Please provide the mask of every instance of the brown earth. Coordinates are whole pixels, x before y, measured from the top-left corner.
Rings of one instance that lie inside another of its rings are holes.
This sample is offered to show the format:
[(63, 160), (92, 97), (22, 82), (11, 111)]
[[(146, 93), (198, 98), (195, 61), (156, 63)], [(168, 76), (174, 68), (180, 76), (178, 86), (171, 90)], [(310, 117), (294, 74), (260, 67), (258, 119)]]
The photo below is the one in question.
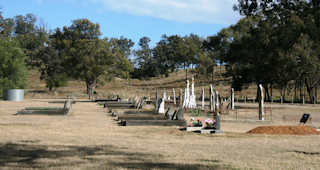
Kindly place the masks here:
[(320, 135), (320, 132), (319, 132), (314, 128), (307, 126), (259, 126), (247, 132), (247, 133), (254, 134), (276, 134), (293, 135)]

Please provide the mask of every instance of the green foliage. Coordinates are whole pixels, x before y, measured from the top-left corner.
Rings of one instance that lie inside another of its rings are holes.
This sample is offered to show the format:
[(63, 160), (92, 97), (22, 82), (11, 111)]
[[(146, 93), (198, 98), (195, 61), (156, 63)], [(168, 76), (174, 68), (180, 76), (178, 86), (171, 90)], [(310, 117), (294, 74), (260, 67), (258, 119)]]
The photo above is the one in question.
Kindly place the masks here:
[(319, 1), (309, 1), (305, 0), (299, 1), (295, 0), (281, 1), (238, 0), (238, 5), (234, 7), (241, 14), (247, 16), (235, 25), (221, 31), (217, 36), (212, 38), (212, 43), (207, 43), (215, 52), (221, 56), (223, 60), (227, 65), (228, 74), (233, 77), (233, 86), (240, 90), (242, 86), (251, 83), (262, 84), (266, 88), (268, 99), (268, 86), (272, 87), (275, 85), (280, 89), (282, 95), (287, 86), (290, 81), (302, 82), (306, 85), (311, 101), (313, 97), (311, 93), (316, 93), (315, 88), (320, 84), (320, 77), (316, 74), (320, 71), (318, 66), (320, 54), (319, 47), (319, 12), (320, 8)]
[(14, 25), (13, 26), (11, 32), (13, 33), (12, 36), (16, 38), (16, 39), (20, 44), (21, 48), (23, 49), (25, 54), (28, 58), (27, 59), (27, 65), (33, 67), (37, 65), (39, 61), (37, 57), (39, 48), (43, 46), (48, 40), (48, 35), (47, 31), (44, 26), (38, 26), (36, 25), (37, 19), (35, 15), (31, 14), (26, 14), (25, 16), (21, 15), (19, 15), (15, 16), (12, 20)]
[(0, 38), (0, 95), (4, 89), (22, 89), (26, 87), (26, 81), (27, 69), (25, 63), (25, 61), (26, 57), (16, 41), (7, 39), (8, 38)]
[(145, 78), (157, 76), (159, 75), (159, 71), (158, 64), (154, 58), (152, 52), (152, 50), (149, 45), (150, 41), (151, 41), (150, 38), (146, 37), (143, 37), (140, 39), (138, 44), (140, 48), (139, 49), (134, 51), (135, 59), (135, 65), (137, 66), (131, 74), (132, 77), (135, 78)]
[(66, 85), (67, 83), (68, 78), (65, 69), (65, 63), (64, 57), (60, 51), (56, 49), (50, 44), (49, 46), (40, 48), (37, 54), (38, 62), (39, 60), (37, 67), (39, 70), (41, 74), (40, 78), (41, 80), (45, 80), (47, 88), (49, 88), (49, 91), (55, 90), (56, 88), (61, 87)]
[[(215, 62), (212, 57), (209, 57), (208, 53), (206, 53), (202, 47), (203, 43), (202, 39), (196, 35), (192, 34), (188, 36), (182, 37), (178, 35), (166, 36), (168, 35), (163, 35), (161, 39), (152, 50), (149, 46), (150, 38), (146, 37), (141, 38), (139, 43), (140, 49), (135, 51), (136, 60), (136, 67), (133, 76), (137, 78), (145, 78), (152, 77), (160, 75), (164, 75), (168, 76), (170, 72), (172, 72), (178, 69), (183, 68), (187, 69), (191, 66), (202, 67), (198, 70), (210, 70), (210, 68)], [(203, 62), (208, 62), (210, 66), (209, 66)], [(204, 72), (199, 72), (200, 74)]]
[[(90, 99), (92, 97), (94, 90), (98, 83), (102, 82), (105, 80), (110, 80), (114, 77), (117, 76), (125, 78), (129, 78), (129, 73), (134, 69), (127, 57), (130, 55), (130, 49), (133, 45), (132, 41), (122, 37), (120, 40), (114, 38), (110, 40), (106, 39), (100, 39), (99, 37), (101, 34), (99, 24), (93, 23), (87, 19), (79, 19), (73, 21), (73, 24), (69, 27), (64, 27), (62, 31), (58, 28), (50, 38), (52, 45), (48, 52), (51, 54), (51, 58), (56, 58), (56, 64), (62, 66), (62, 68), (58, 67), (55, 68), (52, 75), (53, 84), (59, 83), (56, 78), (63, 78), (65, 73), (71, 78), (80, 80), (85, 82), (87, 87), (87, 93)], [(52, 68), (56, 67), (53, 61)]]

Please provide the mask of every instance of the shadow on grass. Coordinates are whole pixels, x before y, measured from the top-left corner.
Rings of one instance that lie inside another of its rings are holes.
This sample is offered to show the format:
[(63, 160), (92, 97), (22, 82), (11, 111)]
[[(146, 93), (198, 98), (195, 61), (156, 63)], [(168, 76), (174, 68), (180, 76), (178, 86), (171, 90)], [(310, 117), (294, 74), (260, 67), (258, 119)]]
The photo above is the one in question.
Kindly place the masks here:
[(138, 153), (127, 152), (122, 148), (118, 148), (111, 145), (91, 146), (81, 146), (43, 145), (26, 144), (6, 143), (4, 144), (0, 144), (0, 167), (13, 168), (11, 169), (24, 168), (45, 168), (64, 167), (75, 168), (81, 165), (89, 165), (98, 169), (105, 168), (117, 169), (121, 168), (134, 169), (179, 169), (177, 170), (191, 169), (195, 170), (200, 169), (231, 169), (217, 163), (220, 161), (205, 161), (205, 165), (199, 164), (183, 164), (162, 162), (163, 155), (158, 154)]

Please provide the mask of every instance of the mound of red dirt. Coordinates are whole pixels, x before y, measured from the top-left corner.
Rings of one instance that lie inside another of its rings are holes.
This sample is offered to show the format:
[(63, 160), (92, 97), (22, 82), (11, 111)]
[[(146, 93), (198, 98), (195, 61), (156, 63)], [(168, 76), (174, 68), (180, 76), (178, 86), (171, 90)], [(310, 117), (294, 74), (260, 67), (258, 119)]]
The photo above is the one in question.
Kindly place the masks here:
[(307, 126), (260, 126), (249, 131), (246, 133), (255, 134), (275, 134), (292, 135), (320, 135), (320, 132), (319, 132), (314, 128)]

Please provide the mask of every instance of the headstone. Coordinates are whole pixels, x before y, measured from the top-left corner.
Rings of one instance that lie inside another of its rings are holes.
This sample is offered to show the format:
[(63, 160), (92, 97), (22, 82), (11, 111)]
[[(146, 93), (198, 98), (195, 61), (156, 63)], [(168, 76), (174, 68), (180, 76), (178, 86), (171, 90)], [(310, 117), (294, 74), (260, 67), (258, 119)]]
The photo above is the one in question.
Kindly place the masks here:
[(184, 120), (183, 111), (182, 107), (181, 109), (180, 107), (177, 111), (176, 109), (171, 118), (171, 120)]
[(64, 109), (64, 114), (66, 114), (71, 113), (72, 107), (72, 103), (71, 99), (67, 99), (69, 100), (66, 100), (64, 106), (63, 111)]
[(220, 130), (221, 128), (220, 120), (220, 116), (219, 113), (216, 117), (216, 130)]
[(165, 114), (165, 102), (163, 98), (162, 97), (158, 111), (158, 113), (163, 114)]
[(183, 110), (184, 109), (180, 108), (176, 111), (176, 120), (184, 120), (184, 115)]
[(202, 90), (202, 110), (205, 110), (205, 92), (203, 87)]
[(308, 120), (310, 116), (310, 114), (306, 113), (304, 113), (300, 120), (300, 123), (305, 124)]
[(165, 117), (167, 120), (170, 119), (170, 113), (169, 113), (171, 110), (170, 106), (165, 113)]
[(196, 97), (194, 89), (194, 77), (192, 77), (191, 93), (190, 99), (188, 100), (190, 100), (189, 103), (188, 108), (196, 108), (197, 106), (196, 101)]
[(259, 120), (264, 120), (264, 89), (262, 85), (260, 83), (259, 88)]
[(215, 112), (217, 113), (218, 116), (220, 113), (220, 98), (219, 93), (220, 92), (216, 91), (216, 96), (215, 94), (216, 99), (214, 100), (216, 100), (215, 103), (216, 101), (215, 105), (216, 103), (215, 110), (216, 108)]

